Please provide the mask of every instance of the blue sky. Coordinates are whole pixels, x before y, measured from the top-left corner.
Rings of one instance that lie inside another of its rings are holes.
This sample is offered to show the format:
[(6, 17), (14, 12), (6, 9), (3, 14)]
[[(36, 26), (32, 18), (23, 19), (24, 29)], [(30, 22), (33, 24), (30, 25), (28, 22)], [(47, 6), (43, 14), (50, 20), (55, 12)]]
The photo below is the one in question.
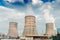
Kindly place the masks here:
[[(23, 31), (24, 25), (24, 17), (28, 15), (32, 15), (36, 16), (36, 22), (37, 30), (39, 34), (44, 34), (45, 32), (46, 27), (45, 24), (48, 23), (54, 23), (55, 24), (55, 28), (60, 28), (60, 0), (0, 0), (0, 32), (4, 34), (7, 34), (8, 32), (9, 26), (9, 22), (17, 22), (18, 24), (18, 29), (19, 35), (21, 35)], [(41, 31), (38, 31), (39, 30)]]

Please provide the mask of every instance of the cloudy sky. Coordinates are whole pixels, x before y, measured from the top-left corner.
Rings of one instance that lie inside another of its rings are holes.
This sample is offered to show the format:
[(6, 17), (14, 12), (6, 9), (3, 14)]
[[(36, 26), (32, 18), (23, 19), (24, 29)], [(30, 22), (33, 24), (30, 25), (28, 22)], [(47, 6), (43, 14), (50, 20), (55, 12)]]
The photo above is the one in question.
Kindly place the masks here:
[(44, 34), (45, 32), (46, 27), (45, 24), (48, 23), (54, 23), (55, 25), (56, 30), (58, 28), (60, 28), (60, 0), (0, 0), (0, 33), (7, 34), (8, 32), (9, 26), (9, 22), (17, 22), (18, 24), (18, 29), (19, 35), (21, 35), (23, 31), (24, 25), (24, 17), (28, 15), (32, 15), (36, 16), (36, 24), (37, 30), (39, 34)]

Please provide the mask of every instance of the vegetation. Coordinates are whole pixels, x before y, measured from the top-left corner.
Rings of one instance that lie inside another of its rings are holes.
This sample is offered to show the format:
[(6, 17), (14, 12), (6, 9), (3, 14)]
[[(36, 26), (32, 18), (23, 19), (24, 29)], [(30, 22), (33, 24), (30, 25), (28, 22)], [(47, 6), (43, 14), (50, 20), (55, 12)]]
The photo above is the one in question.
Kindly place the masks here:
[(53, 40), (60, 40), (60, 34), (57, 34), (57, 36), (52, 36)]

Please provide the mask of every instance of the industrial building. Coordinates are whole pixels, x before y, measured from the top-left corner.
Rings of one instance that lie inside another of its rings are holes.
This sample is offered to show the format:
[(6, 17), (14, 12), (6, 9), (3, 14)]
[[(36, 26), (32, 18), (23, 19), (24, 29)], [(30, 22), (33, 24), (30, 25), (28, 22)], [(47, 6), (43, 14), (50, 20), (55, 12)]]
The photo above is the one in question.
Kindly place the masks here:
[(51, 36), (57, 35), (56, 34), (56, 30), (54, 28), (54, 23), (46, 23), (46, 35)]
[(24, 30), (22, 36), (29, 36), (30, 34), (30, 36), (34, 35), (38, 35), (36, 28), (36, 25), (35, 16), (25, 16), (25, 23)]
[(55, 31), (53, 27), (54, 27), (54, 24), (52, 23), (47, 23), (46, 26), (46, 31), (45, 35), (39, 35), (36, 29), (36, 21), (35, 16), (29, 15), (31, 16), (25, 16), (25, 24), (23, 33), (21, 38), (19, 39), (24, 40), (52, 40), (51, 36), (54, 35), (52, 36), (56, 35)]
[(54, 23), (46, 23), (46, 33), (42, 35), (39, 35), (36, 29), (36, 17), (32, 15), (28, 15), (30, 16), (25, 16), (25, 23), (23, 32), (21, 36), (19, 37), (18, 31), (17, 24), (16, 22), (10, 22), (9, 24), (9, 28), (7, 36), (8, 39), (17, 39), (20, 40), (18, 39), (23, 40), (52, 40), (51, 36), (52, 38), (52, 36), (56, 36), (56, 31), (54, 29)]
[(17, 23), (15, 22), (10, 22), (9, 24), (9, 28), (7, 36), (10, 38), (18, 38), (18, 34)]

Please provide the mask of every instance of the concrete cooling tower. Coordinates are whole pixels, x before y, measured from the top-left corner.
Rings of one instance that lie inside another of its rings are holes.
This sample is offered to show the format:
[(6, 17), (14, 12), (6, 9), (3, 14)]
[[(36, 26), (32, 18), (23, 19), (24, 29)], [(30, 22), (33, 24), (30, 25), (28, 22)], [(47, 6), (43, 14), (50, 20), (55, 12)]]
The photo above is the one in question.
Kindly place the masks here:
[(54, 28), (54, 23), (47, 23), (46, 26), (46, 33), (48, 36), (52, 36), (56, 35), (56, 30)]
[(10, 22), (9, 24), (9, 28), (8, 35), (6, 35), (10, 38), (17, 38), (18, 36), (17, 24), (16, 22)]
[(30, 16), (32, 15), (28, 16), (25, 16), (25, 24), (23, 34), (23, 36), (29, 36), (38, 35), (36, 28), (36, 25), (35, 16)]

